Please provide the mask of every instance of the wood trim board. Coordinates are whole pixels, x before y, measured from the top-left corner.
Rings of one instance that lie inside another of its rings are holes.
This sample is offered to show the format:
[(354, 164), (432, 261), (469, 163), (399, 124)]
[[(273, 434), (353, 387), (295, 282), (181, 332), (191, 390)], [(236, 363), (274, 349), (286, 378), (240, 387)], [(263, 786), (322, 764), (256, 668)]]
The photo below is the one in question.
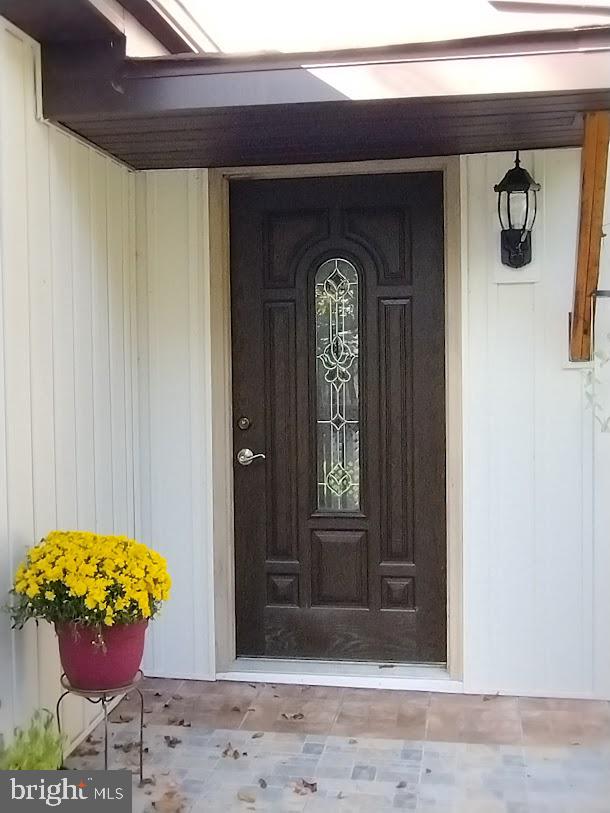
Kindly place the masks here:
[(581, 168), (580, 218), (573, 308), (570, 323), (570, 361), (590, 361), (593, 349), (593, 328), (595, 312), (595, 294), (598, 285), (604, 210), (610, 129), (610, 112), (596, 111), (585, 115)]

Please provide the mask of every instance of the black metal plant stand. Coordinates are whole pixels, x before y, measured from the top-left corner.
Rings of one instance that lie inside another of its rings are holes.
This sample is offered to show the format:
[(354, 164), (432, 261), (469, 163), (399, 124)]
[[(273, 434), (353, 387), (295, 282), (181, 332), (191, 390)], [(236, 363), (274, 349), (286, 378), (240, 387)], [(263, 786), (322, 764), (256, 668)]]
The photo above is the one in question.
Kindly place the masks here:
[(56, 704), (56, 714), (58, 729), (61, 736), (60, 706), (63, 700), (67, 695), (72, 694), (82, 697), (92, 704), (101, 704), (104, 716), (104, 770), (108, 770), (108, 704), (117, 697), (134, 691), (138, 693), (140, 700), (140, 724), (139, 747), (139, 771), (140, 783), (143, 783), (143, 749), (144, 709), (144, 697), (139, 687), (143, 674), (140, 669), (131, 684), (110, 690), (106, 689), (94, 690), (84, 690), (71, 686), (64, 673), (61, 677), (61, 684), (64, 689)]

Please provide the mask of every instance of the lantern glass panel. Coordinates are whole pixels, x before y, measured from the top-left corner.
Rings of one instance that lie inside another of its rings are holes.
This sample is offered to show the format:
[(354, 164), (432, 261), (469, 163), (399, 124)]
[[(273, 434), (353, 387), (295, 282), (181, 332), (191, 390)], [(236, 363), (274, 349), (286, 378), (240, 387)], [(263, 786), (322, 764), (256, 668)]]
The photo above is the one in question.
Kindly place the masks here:
[(510, 223), (512, 228), (523, 230), (526, 226), (526, 220), (528, 212), (528, 193), (524, 192), (512, 192), (507, 195), (510, 211)]

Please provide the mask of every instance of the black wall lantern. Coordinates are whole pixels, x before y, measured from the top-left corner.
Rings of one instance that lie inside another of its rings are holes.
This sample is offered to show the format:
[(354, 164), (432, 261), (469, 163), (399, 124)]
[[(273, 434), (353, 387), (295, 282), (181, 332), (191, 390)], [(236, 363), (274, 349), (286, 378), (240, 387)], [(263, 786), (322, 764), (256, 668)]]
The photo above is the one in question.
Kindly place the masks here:
[(532, 258), (531, 245), (531, 232), (535, 221), (537, 204), (536, 193), (541, 189), (526, 169), (520, 166), (519, 151), (516, 151), (515, 166), (509, 170), (501, 181), (493, 187), (498, 194), (498, 214), (501, 226), (501, 260), (503, 264), (515, 268), (520, 268), (530, 263)]

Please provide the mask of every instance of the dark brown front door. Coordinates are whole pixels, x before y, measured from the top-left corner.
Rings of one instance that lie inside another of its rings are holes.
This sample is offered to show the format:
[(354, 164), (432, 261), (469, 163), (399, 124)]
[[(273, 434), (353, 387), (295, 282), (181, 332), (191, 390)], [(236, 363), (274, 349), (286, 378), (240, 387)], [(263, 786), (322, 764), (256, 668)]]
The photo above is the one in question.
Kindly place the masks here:
[[(430, 662), (446, 661), (446, 578), (443, 180), (441, 172), (234, 182), (230, 183), (231, 231), (237, 653), (243, 656)], [(244, 450), (266, 455), (252, 460)]]

